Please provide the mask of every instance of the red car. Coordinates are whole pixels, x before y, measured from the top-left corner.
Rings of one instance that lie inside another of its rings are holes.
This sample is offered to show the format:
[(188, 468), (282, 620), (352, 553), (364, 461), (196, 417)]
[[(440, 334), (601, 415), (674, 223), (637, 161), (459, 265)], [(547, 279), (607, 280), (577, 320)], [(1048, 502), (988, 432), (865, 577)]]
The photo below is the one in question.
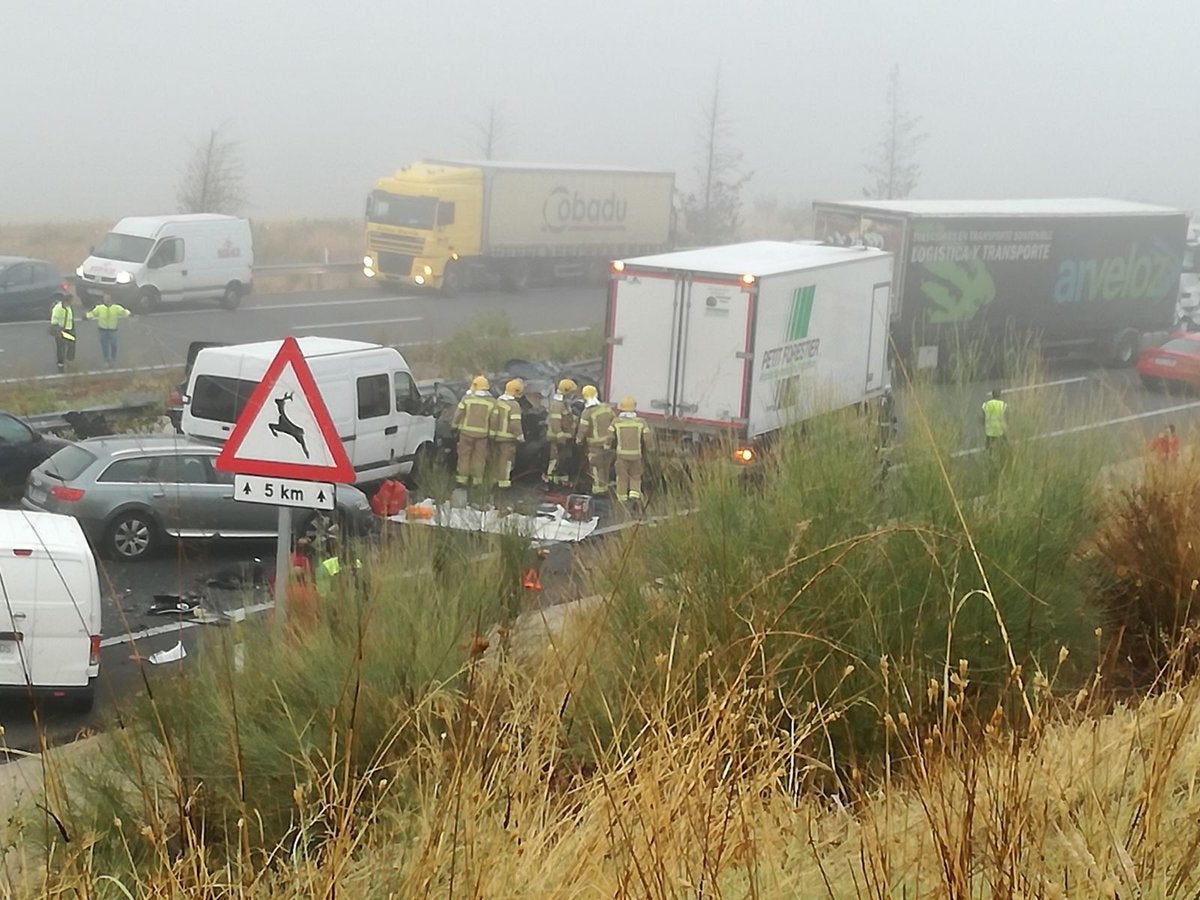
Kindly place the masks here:
[(1167, 386), (1200, 386), (1200, 332), (1173, 333), (1161, 347), (1144, 349), (1139, 356), (1136, 367), (1144, 385), (1150, 389), (1161, 389)]

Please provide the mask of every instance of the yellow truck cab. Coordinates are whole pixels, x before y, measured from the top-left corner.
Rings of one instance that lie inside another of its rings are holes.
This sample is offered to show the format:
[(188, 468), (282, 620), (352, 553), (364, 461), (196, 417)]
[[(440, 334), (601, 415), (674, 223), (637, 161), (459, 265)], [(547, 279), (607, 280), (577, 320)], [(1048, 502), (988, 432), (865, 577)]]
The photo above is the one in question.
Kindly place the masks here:
[(497, 282), (510, 289), (522, 289), (532, 280), (547, 281), (594, 276), (599, 282), (606, 277), (608, 261), (618, 256), (662, 250), (670, 244), (674, 173), (628, 169), (510, 163), (428, 160), (408, 166), (377, 182), (367, 201), (365, 275), (380, 282), (441, 289), (449, 293)]

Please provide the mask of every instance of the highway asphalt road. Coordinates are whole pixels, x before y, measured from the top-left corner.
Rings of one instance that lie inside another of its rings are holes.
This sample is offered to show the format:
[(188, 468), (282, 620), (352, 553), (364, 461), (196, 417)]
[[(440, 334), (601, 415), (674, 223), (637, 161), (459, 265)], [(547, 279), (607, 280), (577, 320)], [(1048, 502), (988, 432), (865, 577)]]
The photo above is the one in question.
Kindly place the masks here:
[[(526, 334), (584, 329), (602, 324), (606, 306), (606, 288), (599, 286), (567, 286), (531, 289), (518, 293), (490, 291), (446, 297), (437, 294), (389, 291), (365, 282), (360, 289), (248, 296), (238, 310), (228, 311), (210, 302), (165, 307), (162, 311), (128, 318), (121, 326), (118, 365), (124, 369), (182, 365), (191, 340), (238, 342), (275, 339), (288, 335), (321, 335), (405, 346), (447, 339), (463, 324), (488, 314), (505, 313), (516, 333)], [(54, 342), (43, 322), (4, 323), (0, 330), (0, 380), (55, 374)], [(77, 372), (102, 369), (98, 336), (93, 322), (83, 321), (78, 325)]]

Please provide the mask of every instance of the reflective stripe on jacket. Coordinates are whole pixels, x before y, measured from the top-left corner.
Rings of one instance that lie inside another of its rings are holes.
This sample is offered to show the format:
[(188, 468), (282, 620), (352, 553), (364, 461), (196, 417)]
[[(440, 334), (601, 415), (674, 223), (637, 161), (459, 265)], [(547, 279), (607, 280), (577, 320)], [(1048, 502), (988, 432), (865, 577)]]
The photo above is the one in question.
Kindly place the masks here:
[(650, 444), (651, 436), (650, 429), (646, 422), (634, 413), (621, 413), (613, 422), (609, 429), (615, 440), (616, 454), (618, 458), (640, 458), (643, 451), (643, 441)]
[(469, 394), (460, 401), (453, 420), (452, 427), (464, 434), (487, 437), (489, 433), (491, 416), (496, 402), (487, 391), (477, 391)]
[(548, 407), (547, 434), (551, 439), (560, 441), (570, 439), (573, 435), (576, 424), (569, 405), (560, 393), (552, 396)]
[(576, 437), (580, 441), (585, 441), (590, 445), (605, 445), (610, 437), (610, 429), (614, 416), (614, 410), (605, 403), (596, 403), (585, 407), (581, 415)]
[(86, 314), (86, 318), (96, 320), (98, 327), (102, 329), (115, 330), (118, 326), (119, 319), (130, 316), (130, 311), (121, 305), (115, 303), (105, 304), (101, 303), (96, 306)]
[(513, 397), (503, 394), (495, 403), (491, 416), (490, 432), (494, 440), (501, 443), (518, 442), (524, 440), (523, 430), (522, 413), (519, 402)]
[(1007, 406), (1006, 402), (998, 399), (990, 399), (982, 405), (984, 417), (984, 428), (986, 437), (1001, 437), (1005, 435), (1006, 429), (1005, 415)]

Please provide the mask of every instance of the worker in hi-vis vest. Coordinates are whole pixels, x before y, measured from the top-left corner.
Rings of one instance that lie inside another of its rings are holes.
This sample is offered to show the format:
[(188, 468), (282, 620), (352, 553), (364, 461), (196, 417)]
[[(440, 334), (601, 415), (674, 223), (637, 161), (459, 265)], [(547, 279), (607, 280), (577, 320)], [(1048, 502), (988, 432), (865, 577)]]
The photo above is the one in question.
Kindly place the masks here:
[(982, 415), (986, 446), (989, 449), (1005, 440), (1007, 435), (1007, 403), (1001, 399), (1001, 390), (997, 388), (992, 390), (992, 397), (982, 405)]
[(576, 423), (571, 404), (577, 390), (577, 383), (568, 377), (559, 381), (557, 391), (551, 397), (548, 405), (547, 434), (549, 442), (549, 460), (544, 480), (547, 484), (562, 485), (568, 482)]
[(96, 321), (103, 359), (106, 365), (111, 366), (115, 364), (117, 353), (117, 335), (120, 319), (131, 316), (130, 310), (115, 302), (107, 295), (88, 312), (85, 318)]
[(76, 349), (75, 318), (76, 309), (74, 295), (69, 293), (60, 298), (52, 307), (50, 317), (50, 331), (55, 340), (57, 371), (64, 371), (66, 363), (74, 361)]
[(523, 392), (523, 382), (518, 379), (512, 379), (506, 383), (504, 393), (496, 400), (491, 413), (490, 432), (497, 489), (507, 489), (512, 487), (512, 471), (518, 444), (524, 441), (522, 411), (519, 400)]
[(615, 454), (615, 475), (617, 499), (622, 503), (640, 504), (642, 497), (641, 487), (643, 471), (643, 451), (653, 448), (653, 434), (645, 421), (636, 413), (636, 401), (631, 397), (624, 397), (618, 405), (619, 412), (610, 427)]
[(608, 445), (610, 438), (610, 429), (614, 416), (612, 407), (599, 400), (597, 388), (592, 385), (585, 385), (581, 392), (584, 404), (576, 431), (576, 443), (586, 444), (591, 478), (591, 492), (593, 496), (602, 496), (609, 490), (608, 475), (610, 464)]
[(485, 376), (477, 376), (472, 382), (468, 392), (459, 403), (452, 421), (452, 427), (458, 434), (456, 482), (460, 485), (466, 485), (470, 483), (483, 484), (490, 446), (490, 425), (492, 412), (496, 402), (490, 392), (490, 384)]

